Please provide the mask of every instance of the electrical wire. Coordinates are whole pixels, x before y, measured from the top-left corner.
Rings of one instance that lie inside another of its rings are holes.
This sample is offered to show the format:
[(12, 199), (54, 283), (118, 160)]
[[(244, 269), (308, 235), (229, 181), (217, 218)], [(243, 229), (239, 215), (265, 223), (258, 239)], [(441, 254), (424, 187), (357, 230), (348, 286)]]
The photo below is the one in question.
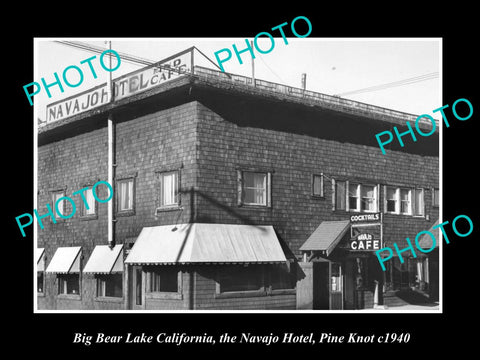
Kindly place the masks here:
[(401, 86), (413, 84), (419, 82), (430, 80), (438, 77), (440, 72), (433, 72), (431, 73), (425, 74), (388, 83), (381, 84), (359, 89), (345, 92), (334, 95), (335, 96), (341, 96), (350, 95), (368, 92), (383, 90), (388, 88)]

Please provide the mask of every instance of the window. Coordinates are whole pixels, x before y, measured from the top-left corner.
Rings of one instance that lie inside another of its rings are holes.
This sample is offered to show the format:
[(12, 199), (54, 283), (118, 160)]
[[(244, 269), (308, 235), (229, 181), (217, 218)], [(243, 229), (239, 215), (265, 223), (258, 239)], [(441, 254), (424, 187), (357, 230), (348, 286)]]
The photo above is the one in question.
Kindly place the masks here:
[(248, 205), (261, 205), (266, 206), (267, 179), (267, 173), (262, 173), (244, 172), (243, 202)]
[(109, 275), (99, 275), (97, 278), (97, 297), (123, 297), (123, 279), (122, 274), (111, 274)]
[(407, 189), (400, 189), (400, 213), (408, 215), (411, 214), (411, 190)]
[(348, 191), (349, 191), (348, 198), (349, 209), (353, 211), (359, 211), (360, 207), (359, 206), (359, 193), (360, 185), (358, 184), (349, 184)]
[(334, 181), (335, 185), (335, 193), (334, 197), (335, 201), (335, 210), (343, 210), (361, 212), (374, 212), (378, 211), (378, 185), (372, 185), (362, 184), (356, 183), (352, 183), (348, 181)]
[(323, 178), (323, 174), (319, 175), (317, 175), (313, 174), (312, 179), (312, 196), (317, 197), (324, 197), (324, 191)]
[(335, 199), (336, 209), (339, 210), (346, 210), (346, 182), (344, 181), (336, 181), (335, 186), (335, 195), (336, 195)]
[(58, 282), (58, 293), (59, 295), (64, 294), (79, 294), (79, 274), (60, 274), (57, 276)]
[(159, 198), (160, 207), (174, 206), (179, 204), (178, 183), (178, 171), (171, 171), (165, 172), (159, 174), (160, 185)]
[(432, 192), (433, 196), (433, 206), (435, 207), (439, 207), (440, 201), (440, 195), (439, 190), (438, 188), (434, 188)]
[(239, 205), (267, 206), (271, 206), (271, 198), (270, 187), (271, 181), (271, 173), (267, 172), (239, 171), (238, 172), (239, 200)]
[(44, 272), (42, 271), (37, 271), (37, 292), (41, 294), (42, 293), (44, 292)]
[(387, 187), (386, 194), (386, 212), (396, 213), (399, 211), (398, 198), (398, 189), (393, 188), (391, 187)]
[(82, 213), (81, 213), (83, 217), (88, 217), (95, 216), (96, 214), (96, 203), (95, 199), (93, 195), (93, 188), (89, 188), (83, 193), (85, 197), (85, 202), (82, 202)]
[(126, 179), (117, 181), (117, 200), (118, 212), (128, 212), (134, 210), (134, 178)]
[(236, 267), (230, 271), (224, 271), (220, 273), (219, 280), (219, 292), (222, 293), (228, 292), (251, 291), (257, 291), (262, 289), (263, 285), (263, 272), (261, 267), (255, 266), (240, 266)]
[(286, 265), (282, 264), (283, 265), (273, 265), (270, 269), (270, 284), (272, 290), (289, 289), (294, 289), (296, 284), (295, 273), (290, 271)]
[(376, 189), (374, 186), (366, 185), (362, 185), (361, 188), (361, 211), (372, 212), (376, 211)]
[(414, 192), (414, 215), (417, 216), (424, 216), (425, 211), (424, 200), (424, 190), (422, 189), (415, 189)]
[(424, 216), (425, 209), (424, 204), (424, 193), (423, 189), (414, 189), (385, 186), (385, 198), (384, 211), (387, 213), (420, 216)]
[[(65, 192), (63, 191), (56, 191), (52, 193), (52, 211), (54, 212), (56, 220), (63, 219), (58, 213), (59, 211), (61, 215), (65, 215), (65, 200), (60, 201), (56, 207), (57, 200), (65, 196)], [(58, 211), (57, 213), (57, 209), (58, 207)]]
[(162, 266), (150, 272), (150, 292), (173, 292), (175, 293), (179, 291), (178, 286), (178, 269), (173, 267), (168, 267)]

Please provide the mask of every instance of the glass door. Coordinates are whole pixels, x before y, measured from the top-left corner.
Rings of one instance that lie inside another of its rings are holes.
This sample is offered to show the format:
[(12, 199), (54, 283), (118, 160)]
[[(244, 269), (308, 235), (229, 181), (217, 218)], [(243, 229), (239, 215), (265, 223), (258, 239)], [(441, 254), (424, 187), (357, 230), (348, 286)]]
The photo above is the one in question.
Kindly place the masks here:
[(342, 267), (340, 263), (331, 262), (330, 265), (330, 310), (343, 310), (343, 278)]
[(140, 310), (144, 309), (144, 280), (142, 268), (141, 266), (130, 266), (129, 277), (130, 278), (129, 283), (130, 284), (129, 289), (129, 308), (133, 310)]

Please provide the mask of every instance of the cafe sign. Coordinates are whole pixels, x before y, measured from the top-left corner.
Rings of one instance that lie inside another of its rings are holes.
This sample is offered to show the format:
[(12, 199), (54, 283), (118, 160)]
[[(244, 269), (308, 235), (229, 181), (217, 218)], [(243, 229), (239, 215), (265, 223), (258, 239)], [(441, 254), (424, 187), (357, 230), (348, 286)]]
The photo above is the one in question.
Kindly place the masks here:
[[(177, 54), (141, 69), (130, 73), (113, 80), (113, 100), (114, 102), (148, 90), (192, 72), (192, 49), (187, 49)], [(108, 94), (107, 83), (104, 84), (63, 100), (58, 101), (48, 105), (46, 109), (46, 122), (50, 123), (97, 108), (110, 102)]]
[(375, 251), (382, 248), (383, 238), (383, 221), (381, 213), (374, 213), (372, 214), (363, 214), (353, 215), (350, 217), (351, 229), (351, 235), (348, 247), (350, 251)]

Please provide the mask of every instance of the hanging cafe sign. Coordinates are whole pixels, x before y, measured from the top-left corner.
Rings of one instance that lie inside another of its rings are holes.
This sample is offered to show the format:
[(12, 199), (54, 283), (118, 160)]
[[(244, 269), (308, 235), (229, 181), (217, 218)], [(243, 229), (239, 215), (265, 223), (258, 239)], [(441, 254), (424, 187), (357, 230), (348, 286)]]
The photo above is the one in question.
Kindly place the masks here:
[[(141, 69), (122, 76), (112, 81), (113, 96), (113, 101), (120, 100), (139, 93), (168, 82), (186, 74), (191, 72), (193, 67), (193, 47), (181, 52)], [(109, 102), (108, 95), (107, 83), (104, 84), (63, 100), (47, 105), (46, 110), (46, 122), (49, 123), (88, 111), (106, 104)]]
[(383, 218), (381, 213), (373, 213), (369, 214), (363, 214), (353, 215), (350, 217), (351, 231), (351, 237), (347, 248), (352, 251), (375, 251), (382, 248), (383, 240)]

